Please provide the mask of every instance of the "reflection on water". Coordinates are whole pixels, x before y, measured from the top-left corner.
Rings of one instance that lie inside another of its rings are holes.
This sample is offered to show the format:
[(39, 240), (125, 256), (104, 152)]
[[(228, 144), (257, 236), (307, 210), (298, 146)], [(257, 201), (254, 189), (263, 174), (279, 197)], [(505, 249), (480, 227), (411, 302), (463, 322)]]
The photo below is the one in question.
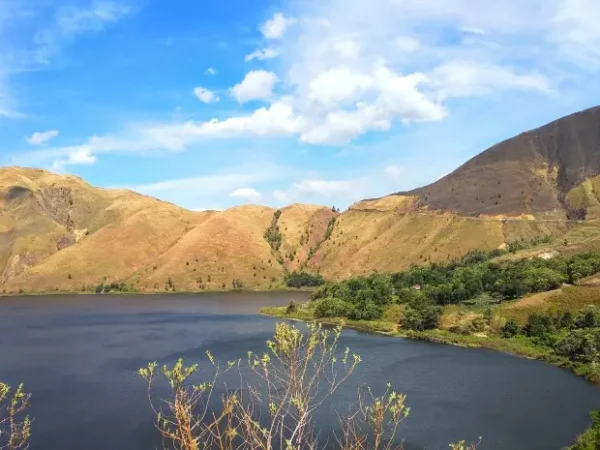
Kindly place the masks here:
[[(193, 295), (15, 297), (0, 299), (0, 378), (13, 384), (23, 381), (33, 394), (32, 415), (36, 418), (31, 448), (55, 450), (152, 449), (159, 445), (147, 403), (144, 383), (134, 372), (151, 360), (169, 363), (182, 356), (187, 360), (205, 360), (205, 350), (211, 350), (219, 359), (229, 360), (264, 348), (264, 341), (272, 335), (275, 320), (257, 315), (260, 306), (287, 304), (291, 297), (302, 302), (307, 295), (295, 293), (230, 293)], [(349, 330), (344, 332), (342, 345), (360, 354), (364, 362), (350, 381), (318, 416), (318, 424), (324, 428), (335, 425), (334, 410), (345, 411), (349, 402), (355, 398), (357, 386), (367, 384), (382, 390), (388, 380), (407, 396), (412, 413), (401, 429), (406, 449), (447, 449), (449, 442), (461, 439), (474, 440), (481, 435), (484, 439), (483, 449), (557, 449), (572, 442), (575, 435), (588, 425), (588, 410), (600, 408), (600, 390), (565, 371), (542, 363), (484, 350), (471, 350), (364, 334)], [(198, 376), (209, 375), (204, 368)]]

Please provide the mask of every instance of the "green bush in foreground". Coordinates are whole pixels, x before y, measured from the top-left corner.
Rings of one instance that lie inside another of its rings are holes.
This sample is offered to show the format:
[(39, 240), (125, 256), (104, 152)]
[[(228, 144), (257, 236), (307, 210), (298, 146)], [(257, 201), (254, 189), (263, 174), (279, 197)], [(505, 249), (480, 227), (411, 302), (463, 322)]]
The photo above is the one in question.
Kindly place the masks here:
[(10, 386), (4, 383), (0, 382), (0, 449), (15, 450), (23, 450), (28, 448), (28, 442), (31, 431), (31, 418), (24, 413), (30, 404), (29, 402), (31, 395), (23, 391), (23, 385), (19, 385), (17, 389), (11, 394), (12, 390)]

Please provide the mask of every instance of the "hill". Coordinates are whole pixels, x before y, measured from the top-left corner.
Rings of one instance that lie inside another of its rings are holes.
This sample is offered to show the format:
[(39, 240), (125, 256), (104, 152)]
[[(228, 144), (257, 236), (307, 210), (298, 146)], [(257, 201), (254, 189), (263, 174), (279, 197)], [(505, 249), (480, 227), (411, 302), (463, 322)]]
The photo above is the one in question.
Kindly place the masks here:
[[(375, 270), (399, 271), (414, 263), (438, 262), (455, 259), (474, 249), (494, 249), (515, 241), (529, 242), (539, 236), (567, 236), (570, 244), (583, 242), (597, 245), (599, 236), (600, 202), (596, 189), (600, 176), (600, 107), (596, 107), (566, 117), (498, 144), (476, 156), (448, 175), (428, 186), (354, 204), (338, 221), (332, 237), (309, 264), (314, 270), (321, 269), (326, 278), (340, 279), (356, 274), (366, 274)], [(575, 226), (575, 220), (584, 218), (584, 222)]]
[(76, 177), (56, 175), (42, 170), (10, 167), (0, 169), (0, 281), (2, 290), (8, 292), (94, 289), (99, 283), (125, 283), (141, 290), (163, 290), (167, 285), (169, 289), (192, 290), (231, 288), (233, 280), (248, 288), (266, 288), (281, 281), (285, 271), (297, 268), (307, 257), (313, 242), (322, 238), (332, 217), (336, 215), (330, 208), (310, 205), (292, 205), (282, 209), (275, 225), (280, 244), (276, 249), (263, 236), (273, 222), (276, 209), (257, 206), (244, 206), (221, 212), (192, 212), (166, 202), (124, 190), (106, 190), (93, 187)]
[(213, 290), (241, 287), (259, 289), (280, 287), (285, 273), (298, 269), (321, 273), (331, 280), (376, 271), (398, 271), (415, 264), (457, 259), (472, 249), (495, 249), (519, 241), (524, 246), (541, 236), (554, 238), (539, 249), (550, 251), (570, 252), (600, 247), (600, 106), (561, 119), (493, 146), (430, 186), (358, 202), (341, 215), (323, 206), (294, 204), (280, 210), (251, 204), (223, 211), (192, 212), (172, 204), (125, 190), (109, 190), (93, 187), (77, 177), (57, 175), (43, 170), (12, 167), (0, 168), (0, 289), (6, 292), (94, 290), (100, 283), (123, 283), (141, 290)]

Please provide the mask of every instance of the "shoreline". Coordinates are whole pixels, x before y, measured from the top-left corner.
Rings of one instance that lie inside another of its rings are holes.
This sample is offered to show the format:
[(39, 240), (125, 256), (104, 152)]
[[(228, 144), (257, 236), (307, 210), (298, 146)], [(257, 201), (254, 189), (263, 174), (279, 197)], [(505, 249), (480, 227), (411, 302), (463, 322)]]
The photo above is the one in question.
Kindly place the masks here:
[(578, 373), (578, 368), (571, 364), (567, 358), (562, 357), (551, 354), (547, 349), (529, 344), (523, 339), (513, 338), (509, 339), (497, 337), (484, 337), (472, 335), (462, 335), (439, 329), (428, 331), (410, 331), (388, 330), (382, 329), (381, 325), (396, 326), (390, 322), (358, 322), (347, 319), (318, 319), (290, 314), (286, 314), (284, 308), (268, 307), (260, 310), (262, 315), (280, 319), (306, 322), (314, 322), (328, 326), (341, 326), (363, 333), (376, 334), (389, 337), (416, 340), (442, 345), (449, 345), (457, 347), (487, 349), (513, 356), (547, 363), (559, 368), (566, 370), (600, 388), (600, 380), (593, 380), (582, 373)]
[(118, 296), (141, 295), (180, 295), (203, 294), (228, 293), (311, 293), (314, 289), (308, 288), (300, 289), (280, 287), (271, 289), (243, 289), (239, 290), (235, 289), (206, 290), (190, 291), (139, 291), (117, 292), (103, 292), (99, 293), (87, 291), (47, 291), (14, 293), (0, 293), (0, 298), (9, 297), (27, 297), (50, 296), (82, 295), (97, 296), (109, 295)]

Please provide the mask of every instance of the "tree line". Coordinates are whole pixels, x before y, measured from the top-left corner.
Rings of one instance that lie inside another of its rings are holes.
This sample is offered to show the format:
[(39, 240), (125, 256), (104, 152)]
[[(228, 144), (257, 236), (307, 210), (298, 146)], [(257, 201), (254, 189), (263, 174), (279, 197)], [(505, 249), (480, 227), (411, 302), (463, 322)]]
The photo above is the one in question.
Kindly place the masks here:
[(516, 261), (497, 261), (493, 259), (503, 253), (499, 250), (490, 252), (477, 251), (467, 254), (459, 261), (447, 263), (436, 263), (426, 266), (411, 266), (408, 270), (394, 273), (375, 273), (369, 276), (354, 277), (338, 283), (325, 285), (313, 293), (312, 300), (320, 301), (315, 310), (316, 317), (345, 317), (355, 320), (377, 320), (381, 318), (386, 307), (395, 304), (407, 304), (406, 315), (403, 325), (407, 328), (418, 330), (436, 328), (441, 314), (441, 306), (479, 301), (494, 303), (517, 298), (529, 293), (548, 291), (559, 287), (564, 283), (572, 283), (587, 276), (600, 272), (600, 252), (590, 252), (567, 257), (557, 257), (550, 259), (533, 258)]

